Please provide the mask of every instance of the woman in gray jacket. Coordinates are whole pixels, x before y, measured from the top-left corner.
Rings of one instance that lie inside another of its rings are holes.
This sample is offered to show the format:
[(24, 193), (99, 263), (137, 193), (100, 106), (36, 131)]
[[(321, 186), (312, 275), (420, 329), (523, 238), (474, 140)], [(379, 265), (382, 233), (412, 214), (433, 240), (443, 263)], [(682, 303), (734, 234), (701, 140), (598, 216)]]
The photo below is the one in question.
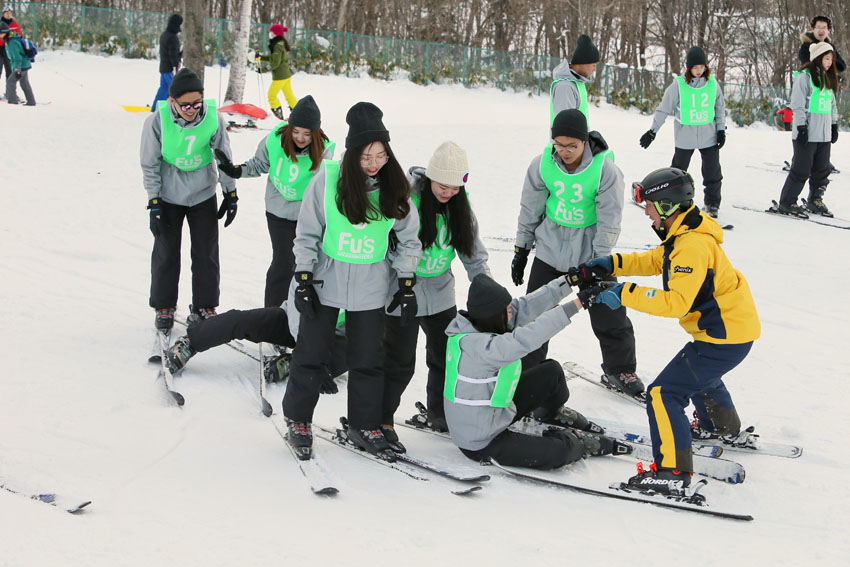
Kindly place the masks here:
[[(346, 151), (340, 163), (326, 160), (307, 188), (298, 218), (294, 248), (296, 266), (294, 300), (301, 317), (283, 409), (288, 428), (289, 441), (301, 459), (309, 459), (312, 453), (312, 419), (324, 374), (323, 366), (331, 349), (339, 310), (345, 309), (347, 340), (349, 438), (355, 444), (371, 453), (390, 459), (394, 458), (380, 429), (384, 379), (384, 355), (382, 345), (385, 319), (384, 308), (392, 270), (398, 274), (399, 290), (396, 294), (403, 318), (412, 318), (416, 313), (416, 297), (412, 290), (421, 249), (419, 238), (419, 220), (409, 196), (410, 186), (389, 145), (389, 134), (382, 121), (383, 112), (373, 104), (361, 101), (351, 108), (346, 117), (349, 128), (345, 143)], [(390, 247), (396, 250), (389, 260)]]
[(719, 150), (724, 146), (726, 137), (725, 116), (725, 104), (722, 90), (708, 67), (706, 53), (695, 45), (688, 50), (686, 58), (687, 69), (683, 77), (678, 77), (666, 90), (661, 103), (656, 110), (652, 126), (640, 139), (641, 147), (648, 148), (669, 114), (674, 116), (674, 130), (675, 150), (671, 166), (687, 171), (694, 151), (698, 149), (701, 155), (704, 192), (704, 209), (712, 218), (717, 218), (721, 199), (722, 172), (719, 160)]

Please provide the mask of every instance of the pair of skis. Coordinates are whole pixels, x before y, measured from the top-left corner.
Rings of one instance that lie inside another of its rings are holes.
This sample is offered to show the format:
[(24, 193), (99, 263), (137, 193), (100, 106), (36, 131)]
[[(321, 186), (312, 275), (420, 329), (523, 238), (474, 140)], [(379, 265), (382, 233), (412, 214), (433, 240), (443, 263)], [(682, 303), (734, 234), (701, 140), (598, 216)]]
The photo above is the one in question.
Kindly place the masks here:
[(64, 498), (54, 493), (30, 493), (10, 486), (6, 484), (0, 484), (0, 488), (10, 493), (16, 494), (24, 497), (62, 509), (71, 514), (76, 514), (82, 511), (91, 504), (91, 501), (72, 500), (67, 498)]

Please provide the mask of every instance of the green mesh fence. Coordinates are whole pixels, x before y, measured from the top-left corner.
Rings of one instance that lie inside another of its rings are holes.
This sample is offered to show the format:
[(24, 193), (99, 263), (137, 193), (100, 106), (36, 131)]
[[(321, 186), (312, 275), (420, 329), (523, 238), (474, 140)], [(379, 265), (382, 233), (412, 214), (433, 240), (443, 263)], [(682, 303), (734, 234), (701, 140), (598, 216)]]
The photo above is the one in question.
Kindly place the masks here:
[[(558, 58), (454, 45), (377, 37), (342, 32), (289, 28), (293, 69), (314, 73), (356, 76), (365, 73), (380, 79), (406, 78), (416, 83), (460, 83), (468, 87), (484, 86), (543, 95), (549, 90), (553, 69), (563, 61)], [(120, 55), (126, 58), (158, 58), (158, 39), (166, 24), (168, 14), (131, 10), (120, 10), (72, 5), (12, 1), (16, 18), (24, 31), (41, 49), (70, 49)], [(667, 73), (610, 65), (600, 65), (589, 91), (591, 101), (602, 99), (622, 107), (635, 107), (648, 114), (656, 108), (673, 77)], [(761, 121), (772, 123), (775, 112), (790, 98), (790, 89), (747, 84), (721, 83), (731, 120), (740, 125)], [(207, 64), (228, 63), (235, 43), (236, 21), (207, 17), (205, 25)], [(261, 52), (267, 51), (268, 24), (252, 23), (249, 45)], [(850, 126), (850, 97), (842, 96), (838, 102), (841, 124)]]

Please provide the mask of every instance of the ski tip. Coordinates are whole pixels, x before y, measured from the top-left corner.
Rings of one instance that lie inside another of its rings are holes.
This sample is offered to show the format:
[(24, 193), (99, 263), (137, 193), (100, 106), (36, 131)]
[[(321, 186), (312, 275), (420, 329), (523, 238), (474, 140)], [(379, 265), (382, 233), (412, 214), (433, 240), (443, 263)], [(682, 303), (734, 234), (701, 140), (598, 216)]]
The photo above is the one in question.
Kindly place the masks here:
[(73, 508), (67, 509), (67, 512), (71, 514), (78, 514), (84, 511), (92, 502), (90, 501), (86, 501), (79, 504)]
[(179, 407), (183, 407), (184, 406), (185, 400), (184, 396), (178, 392), (174, 391), (170, 391), (169, 394), (170, 393), (176, 403)]
[(330, 486), (319, 488), (313, 490), (314, 494), (325, 496), (333, 496), (338, 495), (339, 491), (336, 487)]
[(462, 496), (472, 494), (481, 490), (483, 487), (477, 485), (464, 489), (452, 490), (451, 493), (455, 495)]
[(262, 412), (265, 417), (271, 417), (273, 413), (273, 409), (269, 402), (265, 399), (262, 399)]

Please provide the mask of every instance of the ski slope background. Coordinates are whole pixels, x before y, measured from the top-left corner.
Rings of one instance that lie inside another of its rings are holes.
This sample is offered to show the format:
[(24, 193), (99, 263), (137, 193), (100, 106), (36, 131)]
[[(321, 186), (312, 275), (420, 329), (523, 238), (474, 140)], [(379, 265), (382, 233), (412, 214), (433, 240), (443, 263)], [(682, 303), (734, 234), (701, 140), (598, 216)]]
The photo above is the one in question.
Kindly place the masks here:
[[(152, 343), (153, 311), (147, 306), (151, 241), (139, 160), (140, 131), (145, 115), (125, 113), (120, 104), (150, 104), (159, 82), (156, 62), (45, 51), (30, 73), (37, 100), (52, 104), (33, 108), (1, 104), (3, 205), (0, 211), (2, 306), (0, 405), (0, 478), (17, 487), (93, 500), (89, 511), (78, 517), (0, 490), (0, 565), (398, 565), (633, 564), (637, 561), (697, 561), (703, 565), (844, 564), (848, 551), (848, 450), (847, 289), (850, 231), (735, 209), (732, 204), (765, 207), (778, 196), (785, 177), (779, 166), (792, 155), (789, 135), (763, 125), (742, 129), (732, 126), (721, 158), (724, 175), (721, 219), (736, 226), (725, 234), (725, 252), (750, 281), (764, 330), (747, 360), (726, 379), (744, 423), (754, 424), (765, 440), (792, 442), (806, 448), (800, 460), (733, 454), (748, 470), (746, 483), (734, 487), (713, 481), (705, 493), (713, 507), (753, 514), (756, 521), (745, 524), (523, 484), (496, 473), (482, 492), (462, 498), (450, 494), (453, 485), (438, 479), (421, 483), (316, 439), (315, 444), (341, 492), (334, 500), (312, 495), (272, 424), (260, 414), (256, 393), (259, 365), (225, 346), (196, 356), (175, 382), (188, 401), (182, 410), (173, 405), (146, 359)], [(292, 82), (296, 96), (313, 95), (321, 109), (324, 130), (343, 147), (346, 109), (359, 100), (372, 101), (380, 107), (402, 166), (425, 165), (437, 144), (452, 139), (469, 151), (469, 192), (489, 249), (492, 273), (517, 296), (525, 290), (511, 285), (509, 270), (521, 188), (527, 166), (547, 142), (548, 99), (493, 90), (296, 74)], [(238, 180), (239, 210), (235, 223), (221, 231), (221, 309), (260, 307), (271, 252), (264, 214), (264, 178)], [(648, 151), (637, 145), (652, 118), (603, 104), (591, 107), (591, 127), (604, 134), (628, 183), (670, 163), (673, 150), (672, 124), (666, 124)], [(674, 321), (631, 312), (637, 340), (639, 372), (648, 383), (689, 338)], [(570, 382), (570, 405), (588, 415), (645, 425), (644, 411), (586, 383)], [(601, 358), (585, 312), (551, 342), (550, 356), (597, 369)], [(605, 486), (633, 475), (635, 460), (607, 457), (582, 462), (551, 474), (566, 481)], [(480, 470), (445, 440), (400, 428), (409, 452), (466, 471)], [(834, 176), (825, 200), (838, 217), (850, 218), (850, 132), (833, 147), (833, 164), (844, 173)], [(626, 203), (618, 252), (641, 250), (659, 243), (641, 209)], [(424, 337), (420, 337), (419, 365), (396, 418), (409, 418), (425, 390)], [(230, 134), (235, 164), (248, 160), (267, 131), (243, 131)], [(315, 422), (331, 427), (345, 411), (345, 387), (338, 396), (321, 396)], [(187, 230), (178, 310), (184, 317), (191, 299)], [(206, 69), (206, 95), (216, 97), (226, 86), (227, 70)], [(255, 74), (249, 74), (244, 101), (268, 107)], [(457, 261), (458, 305), (464, 307), (468, 280)], [(268, 392), (279, 420), (283, 387), (275, 385)], [(660, 287), (660, 277), (634, 279)], [(690, 167), (699, 182), (699, 155)]]

